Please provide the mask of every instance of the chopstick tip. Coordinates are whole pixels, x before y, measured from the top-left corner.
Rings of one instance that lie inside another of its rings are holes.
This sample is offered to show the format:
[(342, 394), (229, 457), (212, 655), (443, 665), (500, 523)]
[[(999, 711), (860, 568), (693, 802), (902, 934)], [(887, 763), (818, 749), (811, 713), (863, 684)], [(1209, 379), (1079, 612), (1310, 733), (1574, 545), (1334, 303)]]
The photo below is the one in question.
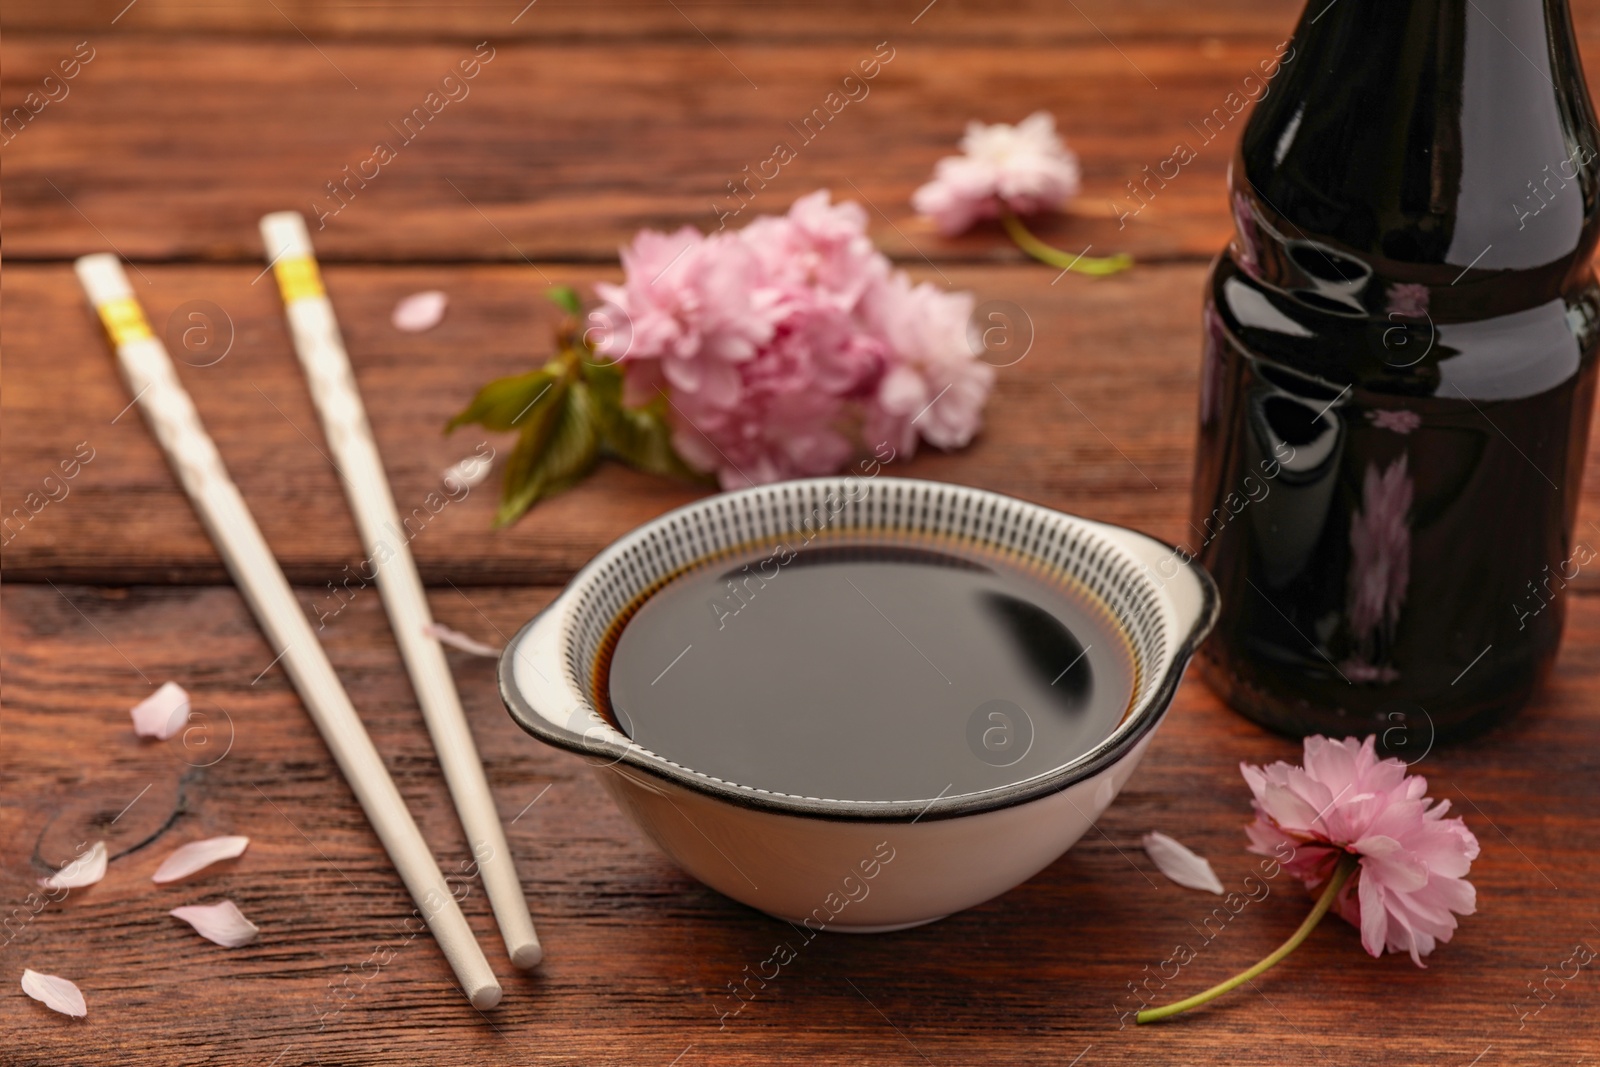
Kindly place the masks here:
[(518, 968), (524, 970), (530, 969), (538, 965), (542, 961), (543, 955), (542, 946), (535, 940), (512, 949), (510, 954), (512, 963)]
[(469, 1000), (475, 1008), (481, 1011), (493, 1008), (500, 1002), (502, 995), (501, 986), (496, 982), (492, 982), (479, 986), (469, 992)]

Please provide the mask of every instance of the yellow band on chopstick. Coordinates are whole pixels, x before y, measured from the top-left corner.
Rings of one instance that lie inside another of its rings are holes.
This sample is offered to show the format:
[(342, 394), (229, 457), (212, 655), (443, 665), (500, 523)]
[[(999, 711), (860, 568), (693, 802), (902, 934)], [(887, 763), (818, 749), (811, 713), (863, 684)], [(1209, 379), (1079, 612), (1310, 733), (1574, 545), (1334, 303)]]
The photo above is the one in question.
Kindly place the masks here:
[(315, 259), (309, 256), (284, 256), (275, 263), (273, 269), (283, 300), (287, 304), (304, 299), (325, 297), (325, 291)]
[(129, 343), (151, 339), (153, 334), (141, 307), (133, 297), (118, 297), (98, 306), (97, 311), (114, 347), (119, 348)]

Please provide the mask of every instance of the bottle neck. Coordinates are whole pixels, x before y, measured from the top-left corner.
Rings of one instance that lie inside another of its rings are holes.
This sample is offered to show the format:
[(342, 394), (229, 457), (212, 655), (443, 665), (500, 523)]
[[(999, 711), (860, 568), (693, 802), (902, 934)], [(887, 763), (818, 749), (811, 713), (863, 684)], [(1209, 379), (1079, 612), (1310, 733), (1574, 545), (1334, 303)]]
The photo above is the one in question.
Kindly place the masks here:
[[(1233, 178), (1241, 243), (1260, 243), (1241, 258), (1284, 268), (1291, 283), (1300, 259), (1347, 288), (1358, 273), (1429, 286), (1469, 285), (1514, 271), (1549, 274), (1558, 289), (1572, 271), (1585, 271), (1597, 237), (1600, 143), (1565, 0), (1311, 0), (1293, 38), (1293, 50), (1247, 124)], [(1333, 262), (1315, 246), (1337, 250)]]

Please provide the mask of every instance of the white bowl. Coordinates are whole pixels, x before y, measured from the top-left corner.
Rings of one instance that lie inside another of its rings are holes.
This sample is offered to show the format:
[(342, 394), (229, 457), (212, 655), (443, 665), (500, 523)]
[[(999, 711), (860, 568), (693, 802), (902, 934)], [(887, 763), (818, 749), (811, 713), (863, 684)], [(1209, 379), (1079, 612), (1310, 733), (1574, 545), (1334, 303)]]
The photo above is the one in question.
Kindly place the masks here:
[[(1218, 598), (1211, 578), (1171, 546), (1122, 528), (1085, 520), (992, 492), (936, 482), (851, 476), (787, 482), (718, 495), (668, 513), (624, 536), (590, 562), (551, 605), (519, 632), (500, 658), (501, 693), (514, 720), (538, 739), (588, 758), (621, 809), (683, 870), (728, 896), (809, 930), (882, 932), (929, 922), (999, 895), (1048, 866), (1088, 830), (1133, 773), (1168, 707), (1189, 658), (1214, 621)], [(1052, 565), (1072, 576), (1102, 601), (1130, 641), (1138, 673), (1131, 709), (1110, 735), (1089, 751), (1043, 774), (1003, 787), (913, 801), (863, 801), (796, 796), (717, 778), (673, 762), (633, 742), (597, 712), (593, 671), (603, 642), (624, 610), (687, 566), (751, 542), (773, 541), (821, 527), (831, 531), (884, 528), (970, 537)]]

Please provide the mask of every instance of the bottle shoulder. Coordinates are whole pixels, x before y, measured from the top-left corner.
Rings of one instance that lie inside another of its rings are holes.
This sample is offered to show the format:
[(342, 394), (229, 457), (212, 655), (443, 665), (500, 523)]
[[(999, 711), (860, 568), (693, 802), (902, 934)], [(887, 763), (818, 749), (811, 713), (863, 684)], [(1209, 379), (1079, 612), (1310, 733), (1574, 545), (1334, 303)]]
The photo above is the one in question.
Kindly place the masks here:
[(1230, 337), (1239, 351), (1335, 392), (1347, 386), (1392, 394), (1418, 396), (1455, 396), (1487, 401), (1520, 398), (1555, 387), (1594, 363), (1600, 343), (1600, 286), (1592, 269), (1579, 273), (1549, 299), (1495, 308), (1486, 304), (1437, 299), (1433, 288), (1406, 283), (1386, 283), (1379, 308), (1331, 307), (1272, 285), (1246, 269), (1230, 246), (1214, 263), (1207, 280), (1205, 319), (1214, 341)]

